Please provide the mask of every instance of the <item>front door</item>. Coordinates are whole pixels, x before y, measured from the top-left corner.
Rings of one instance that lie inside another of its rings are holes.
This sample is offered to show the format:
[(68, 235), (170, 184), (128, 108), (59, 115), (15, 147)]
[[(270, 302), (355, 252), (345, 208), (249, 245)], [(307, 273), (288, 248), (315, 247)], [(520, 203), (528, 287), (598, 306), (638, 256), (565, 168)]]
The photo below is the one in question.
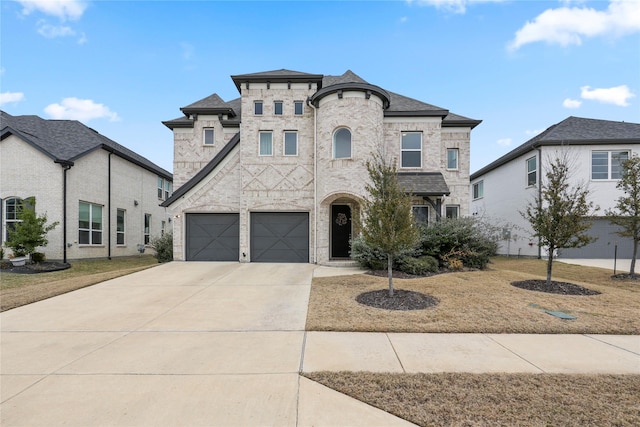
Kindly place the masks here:
[(350, 258), (350, 243), (352, 227), (351, 208), (347, 205), (331, 205), (331, 258)]

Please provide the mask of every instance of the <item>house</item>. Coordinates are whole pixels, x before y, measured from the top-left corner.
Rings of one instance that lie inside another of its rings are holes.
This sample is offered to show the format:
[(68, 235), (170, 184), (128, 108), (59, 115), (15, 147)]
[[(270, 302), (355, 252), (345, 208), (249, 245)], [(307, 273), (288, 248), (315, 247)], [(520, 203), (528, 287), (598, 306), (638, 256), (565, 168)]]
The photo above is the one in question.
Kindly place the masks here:
[(620, 163), (631, 156), (640, 154), (640, 124), (574, 117), (568, 117), (471, 175), (471, 214), (504, 225), (504, 238), (499, 251), (503, 254), (533, 256), (540, 256), (543, 250), (538, 247), (537, 237), (533, 239), (530, 224), (518, 213), (525, 210), (526, 203), (533, 200), (539, 192), (545, 175), (546, 166), (558, 156), (566, 156), (573, 169), (571, 179), (573, 183), (587, 183), (590, 192), (589, 199), (601, 208), (594, 217), (589, 233), (598, 239), (593, 243), (581, 248), (559, 250), (559, 256), (566, 258), (594, 258), (613, 259), (616, 249), (618, 258), (632, 258), (632, 244), (630, 239), (623, 239), (614, 232), (618, 229), (603, 218), (605, 210), (614, 208), (617, 200), (623, 193), (616, 186), (620, 177)]
[(0, 115), (0, 191), (2, 219), (2, 243), (7, 240), (8, 232), (19, 219), (17, 214), (24, 200), (35, 197), (36, 215), (46, 214), (49, 224), (56, 221), (60, 224), (48, 234), (49, 243), (42, 251), (48, 259), (57, 260), (119, 257), (139, 254), (139, 245), (147, 245), (151, 237), (158, 236), (168, 229), (170, 218), (160, 204), (172, 194), (172, 174), (132, 151), (77, 121), (71, 120), (46, 120), (34, 115), (14, 116), (2, 111)]
[(400, 183), (415, 197), (414, 213), (425, 222), (444, 216), (469, 215), (469, 153), (470, 131), (481, 122), (457, 115), (445, 109), (391, 92), (366, 81), (349, 70), (338, 77), (284, 70), (230, 76), (240, 96), (227, 102), (214, 94), (181, 108), (183, 116), (163, 122), (174, 134), (174, 173), (176, 192), (162, 205), (170, 208), (174, 218), (174, 258), (182, 260), (221, 260), (251, 262), (284, 262), (323, 263), (350, 258), (350, 239), (357, 231), (355, 218), (362, 209), (368, 178), (366, 163), (375, 152), (382, 152), (397, 163)]

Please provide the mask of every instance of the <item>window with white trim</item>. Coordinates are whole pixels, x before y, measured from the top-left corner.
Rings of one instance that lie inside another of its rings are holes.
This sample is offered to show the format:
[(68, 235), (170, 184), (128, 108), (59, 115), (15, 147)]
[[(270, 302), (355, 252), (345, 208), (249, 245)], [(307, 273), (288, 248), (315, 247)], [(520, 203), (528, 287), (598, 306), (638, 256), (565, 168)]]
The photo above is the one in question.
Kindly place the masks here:
[(277, 115), (282, 115), (283, 113), (283, 101), (275, 101), (274, 104), (274, 114)]
[(116, 245), (125, 245), (125, 227), (126, 211), (123, 209), (117, 209), (116, 228)]
[(172, 181), (165, 179), (164, 184), (164, 194), (165, 200), (169, 198), (171, 196), (172, 192)]
[(483, 187), (483, 181), (479, 181), (473, 184), (473, 200), (478, 199), (483, 197), (483, 192), (484, 194)]
[(144, 213), (144, 245), (149, 244), (150, 240), (150, 234), (151, 218), (151, 214)]
[(273, 137), (272, 132), (259, 132), (259, 156), (273, 156)]
[(157, 180), (157, 195), (158, 199), (162, 200), (163, 199), (164, 189), (164, 180), (162, 177), (158, 177)]
[(592, 151), (591, 179), (596, 180), (616, 180), (621, 178), (622, 172), (622, 163), (629, 159), (629, 151)]
[(166, 221), (161, 221), (161, 236), (164, 236), (166, 229)]
[(447, 205), (445, 208), (445, 217), (449, 219), (457, 219), (459, 216), (459, 205)]
[(24, 207), (23, 200), (19, 198), (9, 198), (4, 201), (4, 232), (5, 230), (4, 241), (9, 240), (9, 233), (15, 229), (17, 223), (22, 222), (20, 215)]
[(351, 151), (351, 133), (349, 129), (343, 128), (339, 128), (334, 132), (333, 141), (333, 158), (336, 159), (346, 158), (350, 158), (352, 154)]
[(303, 101), (294, 101), (294, 115), (303, 115), (304, 111), (304, 105)]
[(102, 213), (104, 206), (86, 202), (79, 202), (79, 217), (78, 227), (79, 231), (78, 238), (78, 243), (82, 245), (102, 245), (103, 216)]
[(401, 168), (420, 168), (422, 159), (422, 132), (402, 132), (401, 153)]
[(214, 139), (215, 133), (213, 128), (206, 128), (204, 129), (203, 130), (203, 144), (206, 146), (213, 146), (214, 144)]
[(457, 170), (458, 168), (458, 158), (459, 150), (457, 149), (447, 149), (447, 169), (450, 170)]
[(284, 131), (284, 156), (298, 156), (298, 136), (297, 132), (291, 131)]
[(412, 208), (412, 213), (414, 220), (415, 224), (424, 226), (428, 225), (428, 205), (413, 205)]
[(263, 102), (261, 101), (254, 101), (254, 114), (257, 115), (262, 115), (263, 113)]
[(527, 186), (535, 186), (537, 183), (537, 159), (535, 156), (526, 160), (527, 176)]

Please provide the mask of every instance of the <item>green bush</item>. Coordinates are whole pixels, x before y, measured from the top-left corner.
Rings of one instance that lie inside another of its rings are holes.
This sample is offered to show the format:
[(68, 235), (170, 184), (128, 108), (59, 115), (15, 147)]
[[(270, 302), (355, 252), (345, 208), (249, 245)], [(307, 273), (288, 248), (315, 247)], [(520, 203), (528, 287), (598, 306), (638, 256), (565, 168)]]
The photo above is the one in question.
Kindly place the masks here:
[(439, 263), (437, 259), (431, 256), (422, 256), (418, 258), (412, 257), (406, 257), (402, 258), (399, 262), (399, 269), (404, 272), (408, 274), (417, 275), (424, 275), (428, 273), (433, 273), (438, 271), (439, 267)]
[(159, 263), (168, 262), (173, 260), (173, 237), (170, 232), (158, 237), (151, 238), (150, 245), (156, 252), (154, 256), (156, 257)]
[(31, 260), (35, 263), (39, 263), (44, 262), (46, 258), (44, 253), (40, 252), (33, 252), (31, 255)]
[(456, 219), (446, 219), (430, 224), (422, 230), (421, 248), (424, 255), (432, 256), (438, 259), (440, 265), (447, 267), (459, 267), (459, 263), (451, 260), (458, 259), (465, 267), (484, 269), (492, 256), (496, 254), (498, 246), (498, 240), (492, 227), (473, 218), (460, 218)]
[(356, 261), (361, 268), (372, 270), (381, 270), (387, 268), (387, 258), (385, 254), (383, 254), (381, 250), (368, 246), (362, 237), (359, 236), (351, 240), (351, 256), (354, 261)]

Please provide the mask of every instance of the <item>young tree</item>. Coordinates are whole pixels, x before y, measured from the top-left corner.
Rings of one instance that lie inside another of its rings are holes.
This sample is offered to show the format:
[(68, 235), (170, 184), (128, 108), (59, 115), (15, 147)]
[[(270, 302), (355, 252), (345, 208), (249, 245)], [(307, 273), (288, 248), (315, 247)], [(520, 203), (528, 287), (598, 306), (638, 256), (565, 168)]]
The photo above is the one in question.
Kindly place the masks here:
[(617, 184), (617, 188), (624, 191), (624, 195), (619, 197), (614, 209), (610, 209), (605, 212), (610, 222), (621, 227), (621, 230), (617, 233), (623, 237), (630, 237), (633, 241), (633, 251), (629, 275), (635, 275), (635, 265), (638, 247), (640, 240), (640, 158), (636, 155), (622, 163), (622, 176), (620, 180)]
[(8, 238), (6, 245), (11, 248), (14, 256), (28, 256), (35, 252), (37, 247), (44, 247), (49, 243), (46, 234), (57, 226), (58, 222), (47, 225), (47, 218), (46, 213), (38, 217), (35, 212), (35, 206), (23, 203), (20, 210), (18, 217), (20, 221), (15, 223), (15, 228), (9, 231)]
[(398, 255), (413, 249), (419, 243), (420, 237), (419, 228), (413, 222), (411, 196), (400, 187), (397, 178), (395, 165), (389, 164), (381, 154), (375, 154), (372, 160), (366, 162), (371, 183), (366, 186), (369, 196), (365, 203), (363, 226), (362, 233), (365, 243), (371, 247), (378, 248), (386, 255), (388, 272), (389, 288), (389, 296), (393, 297), (393, 273), (392, 269), (394, 260)]
[(551, 278), (554, 254), (557, 249), (582, 247), (595, 240), (586, 233), (591, 226), (587, 216), (600, 209), (588, 200), (589, 190), (584, 183), (570, 184), (570, 164), (568, 156), (559, 156), (549, 162), (549, 166), (546, 172), (546, 181), (542, 183), (540, 194), (536, 196), (534, 202), (528, 202), (524, 212), (519, 213), (529, 221), (534, 232), (534, 236), (539, 238), (540, 246), (548, 248), (547, 273), (547, 284), (551, 284)]

